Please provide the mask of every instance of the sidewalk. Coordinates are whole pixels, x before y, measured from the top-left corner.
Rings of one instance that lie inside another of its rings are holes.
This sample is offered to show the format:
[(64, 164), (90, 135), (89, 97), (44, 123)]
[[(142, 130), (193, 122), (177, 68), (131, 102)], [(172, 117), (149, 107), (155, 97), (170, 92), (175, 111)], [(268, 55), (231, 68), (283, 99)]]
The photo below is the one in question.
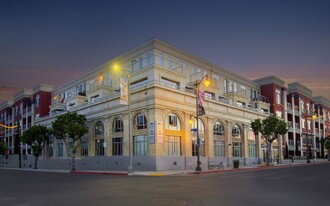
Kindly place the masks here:
[(85, 171), (78, 170), (74, 171), (66, 170), (61, 170), (41, 169), (33, 170), (35, 169), (10, 168), (0, 167), (0, 169), (13, 170), (29, 171), (40, 172), (66, 173), (75, 174), (88, 174), (101, 175), (124, 176), (169, 176), (188, 175), (207, 174), (211, 174), (231, 172), (241, 172), (255, 170), (262, 170), (275, 169), (291, 167), (304, 166), (319, 164), (330, 164), (330, 161), (324, 160), (317, 160), (317, 161), (309, 163), (305, 161), (294, 161), (293, 163), (290, 161), (285, 161), (285, 163), (271, 166), (259, 165), (253, 165), (249, 166), (239, 165), (239, 168), (236, 169), (231, 167), (224, 167), (224, 169), (219, 169), (199, 171), (188, 170), (158, 171), (134, 171), (133, 173), (129, 173), (126, 171), (91, 171), (83, 170)]

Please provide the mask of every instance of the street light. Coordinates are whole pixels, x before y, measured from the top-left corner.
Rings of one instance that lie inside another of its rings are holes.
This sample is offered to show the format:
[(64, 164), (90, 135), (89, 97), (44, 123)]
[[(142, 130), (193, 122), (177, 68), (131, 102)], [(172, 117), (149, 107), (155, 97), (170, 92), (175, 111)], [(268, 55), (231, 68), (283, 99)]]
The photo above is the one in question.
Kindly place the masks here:
[[(131, 109), (130, 90), (130, 72), (128, 69), (127, 74), (127, 95), (127, 102), (121, 101), (121, 104), (129, 106), (128, 107), (129, 116), (128, 119), (129, 119), (128, 124), (129, 129), (128, 131), (129, 149), (129, 160), (128, 173), (131, 174), (133, 173), (133, 150), (132, 143), (133, 143), (131, 135), (132, 134), (131, 129)], [(114, 71), (116, 72), (120, 72), (122, 71), (118, 71), (122, 68), (117, 64), (116, 63), (113, 67)], [(126, 91), (121, 91), (120, 90), (121, 94), (125, 92)], [(122, 89), (124, 88), (123, 85), (121, 85)], [(120, 84), (122, 84), (123, 83), (121, 81)], [(123, 82), (124, 85), (126, 83), (124, 82)]]
[[(307, 145), (306, 149), (307, 163), (311, 163), (310, 160), (310, 158), (312, 154), (311, 149), (311, 145), (308, 143), (310, 143), (309, 138), (308, 130), (308, 126), (306, 128), (306, 137)], [(313, 125), (313, 121), (316, 121), (314, 120), (318, 118), (317, 117), (315, 114), (309, 115), (307, 112), (306, 114), (306, 123), (308, 124), (308, 121), (307, 120), (312, 120), (311, 124)], [(312, 141), (314, 142), (314, 149), (312, 150), (315, 150), (315, 141), (313, 141), (315, 139), (314, 135), (314, 131), (313, 133), (312, 131)], [(315, 132), (315, 124), (314, 126), (314, 130)], [(315, 157), (315, 154), (314, 155)]]
[[(199, 116), (205, 114), (204, 109), (202, 106), (203, 105), (199, 105), (199, 101), (201, 104), (201, 100), (199, 100), (199, 86), (203, 81), (204, 83), (204, 84), (207, 88), (210, 84), (210, 82), (208, 78), (208, 75), (204, 75), (199, 82), (197, 79), (195, 83), (194, 82), (196, 97), (196, 116), (194, 116), (196, 120), (197, 132), (196, 130), (197, 148), (197, 152), (196, 150), (197, 158), (197, 165), (195, 170), (198, 171), (202, 171), (201, 167), (200, 156), (200, 146), (199, 127)], [(190, 119), (189, 123), (192, 124), (192, 122)]]

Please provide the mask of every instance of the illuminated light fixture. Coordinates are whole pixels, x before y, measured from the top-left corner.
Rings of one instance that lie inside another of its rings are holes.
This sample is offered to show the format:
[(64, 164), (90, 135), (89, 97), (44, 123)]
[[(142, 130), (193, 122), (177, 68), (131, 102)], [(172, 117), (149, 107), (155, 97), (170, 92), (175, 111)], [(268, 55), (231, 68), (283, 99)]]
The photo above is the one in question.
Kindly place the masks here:
[(190, 114), (190, 118), (188, 122), (191, 126), (193, 122), (192, 116)]
[(207, 88), (210, 84), (210, 81), (207, 75), (206, 77), (205, 75), (204, 84)]
[(117, 64), (114, 64), (113, 66), (113, 70), (116, 72), (118, 72), (120, 68), (121, 67)]

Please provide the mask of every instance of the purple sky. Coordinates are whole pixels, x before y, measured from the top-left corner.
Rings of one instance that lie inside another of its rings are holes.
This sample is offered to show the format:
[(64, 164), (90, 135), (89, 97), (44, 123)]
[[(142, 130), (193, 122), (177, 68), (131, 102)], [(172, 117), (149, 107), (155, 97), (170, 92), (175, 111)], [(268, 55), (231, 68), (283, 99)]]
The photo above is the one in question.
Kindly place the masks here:
[(275, 75), (289, 82), (297, 81), (313, 90), (314, 96), (322, 95), (330, 100), (330, 0), (199, 0), (141, 0), (137, 1), (119, 0), (99, 0), (95, 1), (77, 0), (54, 1), (48, 0), (38, 1), (0, 0), (0, 102), (21, 88), (32, 88), (40, 83), (59, 86), (101, 65), (112, 58), (154, 37), (166, 42), (215, 64), (249, 78), (258, 78), (264, 76)]

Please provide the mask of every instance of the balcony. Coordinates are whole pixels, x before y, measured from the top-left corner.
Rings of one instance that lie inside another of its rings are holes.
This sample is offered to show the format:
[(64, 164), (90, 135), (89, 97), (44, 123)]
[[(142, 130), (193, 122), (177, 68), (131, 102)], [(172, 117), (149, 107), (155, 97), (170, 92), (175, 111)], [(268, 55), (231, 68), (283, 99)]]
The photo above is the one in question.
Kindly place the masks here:
[(108, 96), (113, 92), (112, 81), (113, 80), (105, 78), (102, 76), (98, 76), (100, 77), (95, 78), (90, 81), (89, 82), (89, 88), (86, 93), (87, 99), (91, 101), (95, 101), (95, 99), (100, 98), (102, 98)]

